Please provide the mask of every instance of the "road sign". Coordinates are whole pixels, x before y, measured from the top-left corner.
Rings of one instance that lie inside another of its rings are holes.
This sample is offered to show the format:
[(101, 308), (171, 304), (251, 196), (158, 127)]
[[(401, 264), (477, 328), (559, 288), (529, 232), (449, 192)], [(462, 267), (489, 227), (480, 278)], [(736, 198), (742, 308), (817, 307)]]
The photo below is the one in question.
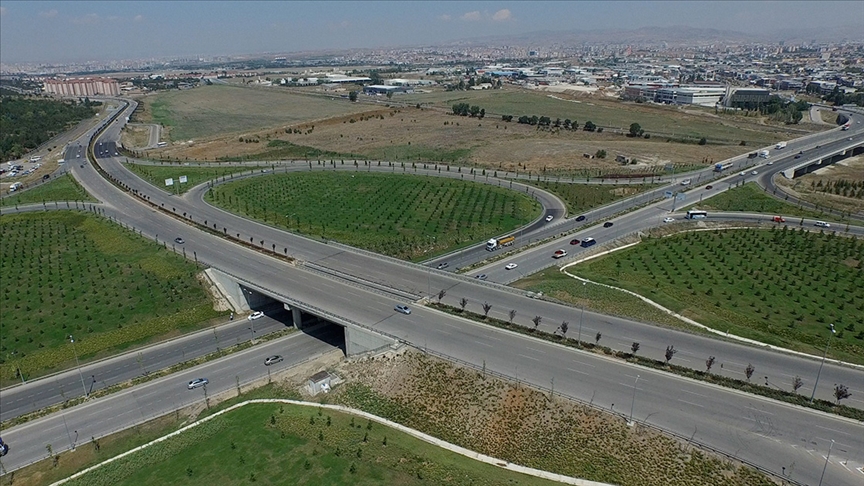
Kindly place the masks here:
[(167, 178), (169, 179), (165, 179), (165, 185), (168, 186), (172, 186), (174, 183), (173, 178)]
[(673, 193), (672, 191), (665, 191), (664, 193), (664, 197), (667, 198), (672, 198), (674, 194)]
[(675, 197), (676, 201), (681, 201), (685, 200), (686, 195), (683, 193), (677, 193)]
[(187, 176), (183, 175), (179, 176), (179, 183), (187, 183)]

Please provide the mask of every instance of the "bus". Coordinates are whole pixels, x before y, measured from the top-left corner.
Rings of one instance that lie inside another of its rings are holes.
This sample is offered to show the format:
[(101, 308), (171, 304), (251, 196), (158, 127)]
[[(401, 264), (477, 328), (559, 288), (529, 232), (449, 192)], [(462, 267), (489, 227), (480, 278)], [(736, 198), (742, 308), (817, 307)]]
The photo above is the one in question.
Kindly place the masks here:
[(687, 213), (686, 218), (689, 219), (698, 219), (707, 218), (707, 212), (703, 210), (688, 210)]

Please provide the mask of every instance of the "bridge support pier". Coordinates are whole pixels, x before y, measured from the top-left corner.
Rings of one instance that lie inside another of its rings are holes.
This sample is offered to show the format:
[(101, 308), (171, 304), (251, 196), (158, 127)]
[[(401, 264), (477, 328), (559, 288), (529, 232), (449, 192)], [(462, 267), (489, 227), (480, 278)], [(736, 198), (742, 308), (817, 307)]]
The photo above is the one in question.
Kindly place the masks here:
[(370, 332), (363, 329), (351, 326), (344, 326), (345, 334), (346, 355), (351, 356), (375, 350), (395, 344), (393, 340), (376, 333)]

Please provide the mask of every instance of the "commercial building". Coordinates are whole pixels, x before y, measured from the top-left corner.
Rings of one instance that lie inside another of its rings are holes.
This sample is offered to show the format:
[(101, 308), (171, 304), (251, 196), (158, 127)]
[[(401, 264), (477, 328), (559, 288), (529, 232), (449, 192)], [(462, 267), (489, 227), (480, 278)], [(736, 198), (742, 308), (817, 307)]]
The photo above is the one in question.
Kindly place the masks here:
[(109, 78), (68, 78), (64, 79), (47, 79), (44, 83), (43, 90), (48, 93), (56, 94), (62, 96), (117, 96), (121, 92), (119, 84), (117, 80)]
[(679, 88), (663, 88), (656, 91), (655, 101), (659, 103), (673, 104), (682, 105), (689, 104), (705, 106), (713, 106), (720, 101), (726, 92), (726, 88), (722, 87), (683, 87)]

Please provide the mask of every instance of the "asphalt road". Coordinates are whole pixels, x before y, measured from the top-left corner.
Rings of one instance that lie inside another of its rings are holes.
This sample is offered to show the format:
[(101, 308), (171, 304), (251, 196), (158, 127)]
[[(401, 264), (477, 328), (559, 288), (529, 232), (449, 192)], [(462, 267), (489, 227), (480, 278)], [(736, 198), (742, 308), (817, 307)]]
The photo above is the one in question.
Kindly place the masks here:
[(81, 366), (80, 373), (77, 368), (3, 389), (0, 395), (0, 421), (5, 421), (18, 416), (88, 394), (143, 375), (169, 367), (180, 362), (197, 358), (226, 347), (248, 341), (254, 336), (258, 338), (292, 325), (290, 313), (278, 308), (266, 311), (265, 317), (252, 321), (242, 318), (208, 329), (162, 343)]
[[(232, 355), (227, 359), (218, 360), (91, 401), (33, 421), (3, 432), (3, 438), (10, 448), (8, 455), (2, 459), (2, 465), (8, 473), (31, 463), (49, 457), (45, 446), (50, 444), (56, 453), (89, 443), (92, 437), (98, 438), (163, 415), (183, 407), (204, 401), (204, 387), (188, 391), (186, 383), (198, 377), (208, 378), (207, 393), (211, 396), (237, 387), (238, 381), (241, 385), (288, 368), (336, 349), (329, 342), (334, 336), (316, 336), (300, 332), (256, 346)], [(275, 354), (282, 355), (285, 361), (269, 366), (264, 366), (264, 358)], [(331, 333), (332, 329), (323, 329), (319, 332)]]
[[(861, 478), (845, 468), (864, 464), (861, 424), (817, 413), (639, 368), (497, 331), (422, 308), (416, 308), (410, 317), (393, 313), (393, 298), (317, 276), (207, 234), (189, 229), (184, 223), (140, 204), (103, 181), (89, 164), (72, 170), (86, 188), (105, 202), (104, 214), (141, 231), (144, 236), (186, 234), (184, 249), (204, 261), (306, 303), (310, 303), (420, 346), (481, 366), (543, 387), (554, 378), (556, 393), (565, 393), (607, 408), (625, 403), (634, 392), (628, 375), (652, 376), (639, 381), (634, 417), (695, 440), (779, 472), (783, 468), (813, 483), (825, 460), (818, 455), (833, 437), (837, 441), (827, 473), (833, 484), (858, 484)], [(398, 285), (405, 281), (415, 288), (448, 288), (448, 299), (470, 295), (472, 302), (493, 302), (493, 313), (516, 307), (523, 321), (540, 314), (557, 328), (559, 314), (575, 323), (576, 309), (530, 299), (510, 290), (419, 267), (277, 232), (270, 241), (290, 242), (292, 252), (306, 259), (334, 266), (340, 271), (405, 290), (411, 287)], [(619, 337), (604, 330), (603, 344), (611, 345), (606, 336), (621, 340), (627, 350), (631, 341), (641, 341), (646, 354), (652, 351), (644, 345), (655, 335), (663, 350), (670, 343), (682, 350), (674, 360), (685, 359), (684, 349), (697, 349), (700, 344), (720, 361), (733, 363), (728, 354), (722, 358), (718, 349), (745, 356), (745, 362), (756, 362), (757, 371), (771, 367), (787, 372), (814, 369), (819, 363), (714, 340), (586, 313), (582, 332), (590, 325), (619, 329)], [(826, 376), (852, 377), (860, 383), (860, 373), (826, 364), (820, 383), (833, 381)], [(238, 221), (237, 226), (259, 236), (273, 230), (252, 222)], [(699, 362), (705, 362), (701, 350), (695, 352)], [(620, 332), (628, 324), (635, 333)], [(4, 438), (16, 433), (15, 429), (4, 433)], [(44, 444), (32, 449), (44, 451)], [(686, 399), (690, 395), (703, 398)]]

